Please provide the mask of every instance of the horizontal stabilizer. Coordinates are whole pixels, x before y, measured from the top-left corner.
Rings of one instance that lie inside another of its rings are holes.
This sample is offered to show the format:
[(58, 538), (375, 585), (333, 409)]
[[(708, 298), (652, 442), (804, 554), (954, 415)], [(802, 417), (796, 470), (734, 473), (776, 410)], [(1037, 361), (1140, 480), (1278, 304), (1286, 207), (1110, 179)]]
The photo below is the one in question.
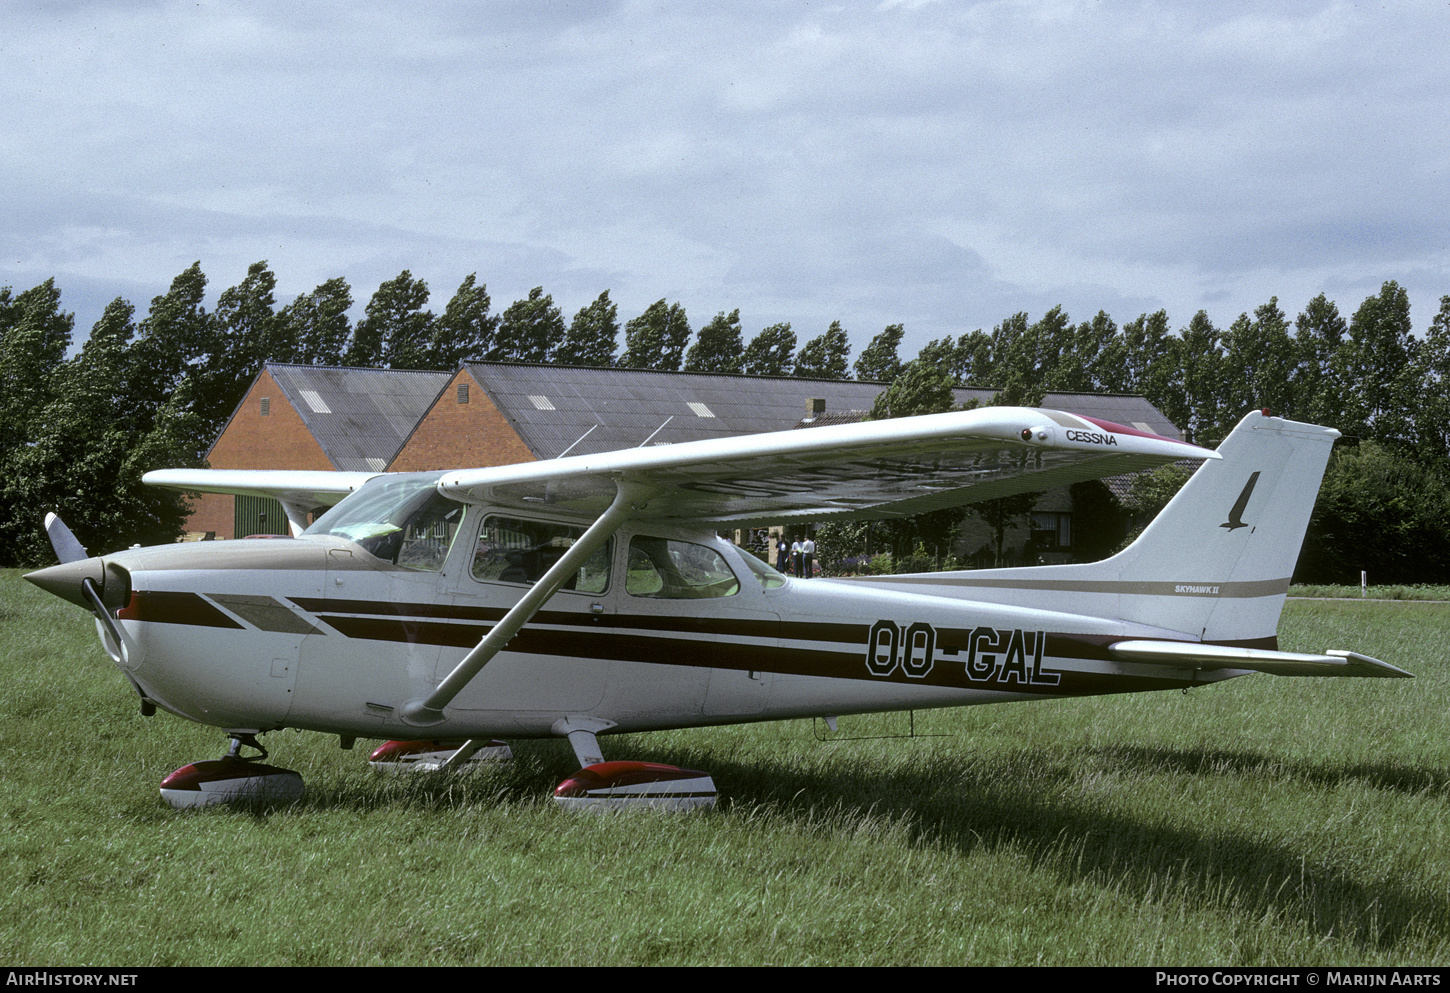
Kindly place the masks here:
[(1412, 678), (1413, 674), (1387, 663), (1355, 652), (1331, 650), (1321, 655), (1195, 643), (1137, 639), (1117, 642), (1108, 649), (1116, 657), (1125, 661), (1206, 669), (1233, 668), (1289, 676), (1326, 676)]

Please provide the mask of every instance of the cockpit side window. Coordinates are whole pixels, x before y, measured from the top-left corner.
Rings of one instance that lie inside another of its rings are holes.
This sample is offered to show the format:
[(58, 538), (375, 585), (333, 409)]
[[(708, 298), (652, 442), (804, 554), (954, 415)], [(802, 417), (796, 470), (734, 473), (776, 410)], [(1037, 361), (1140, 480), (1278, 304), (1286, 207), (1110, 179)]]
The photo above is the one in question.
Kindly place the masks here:
[(463, 505), (435, 493), (431, 499), (410, 516), (403, 525), (398, 541), (398, 551), (394, 559), (399, 566), (420, 571), (440, 572), (463, 517)]
[(708, 598), (730, 596), (739, 592), (740, 583), (722, 555), (707, 546), (657, 537), (634, 536), (630, 543), (626, 591), (632, 596), (672, 599)]
[[(484, 522), (473, 556), (472, 575), (477, 581), (533, 584), (584, 534), (584, 528), (549, 522), (530, 521), (490, 515)], [(613, 540), (595, 551), (581, 568), (565, 582), (562, 589), (590, 593), (601, 593), (608, 589)]]

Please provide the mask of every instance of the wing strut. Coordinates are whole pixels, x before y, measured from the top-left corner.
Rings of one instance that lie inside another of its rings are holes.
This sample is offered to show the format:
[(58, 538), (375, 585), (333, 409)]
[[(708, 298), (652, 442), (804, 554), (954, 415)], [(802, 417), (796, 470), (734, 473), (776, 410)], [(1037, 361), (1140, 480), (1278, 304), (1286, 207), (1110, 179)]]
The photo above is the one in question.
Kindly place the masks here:
[(287, 517), (292, 537), (299, 537), (309, 525), (309, 517), (313, 504), (307, 504), (297, 498), (280, 495), (277, 498)]
[(443, 709), (517, 633), (598, 548), (603, 546), (625, 520), (642, 509), (654, 490), (646, 485), (627, 479), (616, 480), (616, 495), (610, 506), (570, 547), (461, 661), (426, 699), (414, 699), (403, 705), (400, 715), (406, 723), (416, 726), (430, 726), (444, 721)]

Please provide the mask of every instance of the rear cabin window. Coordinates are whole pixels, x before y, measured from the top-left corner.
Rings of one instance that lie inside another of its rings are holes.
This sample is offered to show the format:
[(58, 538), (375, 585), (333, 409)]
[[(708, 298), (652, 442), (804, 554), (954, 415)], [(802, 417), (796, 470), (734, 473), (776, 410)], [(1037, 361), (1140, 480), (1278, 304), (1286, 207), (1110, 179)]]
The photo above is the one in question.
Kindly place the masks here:
[(632, 596), (672, 599), (712, 598), (734, 595), (740, 590), (740, 583), (723, 556), (709, 547), (692, 543), (655, 537), (635, 536), (630, 543), (626, 590)]
[[(481, 582), (500, 582), (530, 585), (538, 581), (544, 574), (584, 532), (583, 528), (549, 522), (530, 521), (491, 515), (486, 519), (475, 549), (471, 571), (474, 578)], [(561, 589), (590, 593), (602, 593), (607, 589), (613, 544), (612, 539), (595, 552), (577, 572), (567, 580)]]

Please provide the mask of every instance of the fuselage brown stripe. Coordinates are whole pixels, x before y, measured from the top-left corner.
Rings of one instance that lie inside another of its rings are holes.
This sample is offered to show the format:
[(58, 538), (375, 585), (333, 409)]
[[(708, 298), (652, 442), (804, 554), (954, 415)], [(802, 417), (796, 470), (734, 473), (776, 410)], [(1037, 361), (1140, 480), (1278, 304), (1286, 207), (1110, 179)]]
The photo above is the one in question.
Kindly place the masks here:
[[(930, 672), (920, 679), (906, 676), (900, 669), (887, 676), (873, 675), (866, 667), (866, 625), (859, 625), (860, 638), (845, 651), (822, 650), (810, 639), (786, 639), (791, 643), (763, 645), (626, 632), (532, 627), (523, 629), (507, 646), (509, 652), (570, 658), (654, 662), (661, 664), (862, 680), (884, 683), (982, 689), (1056, 696), (1087, 695), (1192, 686), (1192, 680), (1053, 670), (1046, 677), (1056, 682), (1035, 682), (1013, 673), (1002, 672), (988, 679), (969, 680), (964, 667), (938, 657)], [(488, 629), (482, 626), (325, 615), (322, 619), (347, 637), (471, 649)], [(1063, 650), (1063, 657), (1107, 657), (1106, 649), (1097, 649), (1071, 636), (1049, 636), (1048, 650)], [(951, 644), (950, 635), (965, 637), (969, 632), (942, 631), (943, 644)]]
[(129, 603), (118, 612), (118, 619), (237, 629), (244, 629), (242, 625), (225, 614), (198, 594), (190, 592), (133, 591)]
[[(1107, 647), (1122, 636), (1047, 633), (1037, 667), (1014, 671), (1002, 664), (988, 677), (969, 678), (966, 663), (973, 630), (939, 627), (930, 671), (919, 677), (907, 675), (901, 666), (886, 675), (871, 672), (866, 665), (870, 626), (859, 623), (606, 614), (597, 615), (576, 611), (542, 611), (507, 645), (510, 652), (587, 660), (627, 661), (860, 680), (873, 682), (989, 690), (1052, 696), (1073, 696), (1193, 686), (1191, 679), (1052, 669), (1053, 659), (1116, 663)], [(347, 638), (471, 649), (506, 612), (503, 608), (292, 597), (292, 602)], [(138, 591), (120, 615), (125, 619), (240, 629), (244, 628), (194, 592)], [(1277, 647), (1272, 637), (1244, 647)]]

